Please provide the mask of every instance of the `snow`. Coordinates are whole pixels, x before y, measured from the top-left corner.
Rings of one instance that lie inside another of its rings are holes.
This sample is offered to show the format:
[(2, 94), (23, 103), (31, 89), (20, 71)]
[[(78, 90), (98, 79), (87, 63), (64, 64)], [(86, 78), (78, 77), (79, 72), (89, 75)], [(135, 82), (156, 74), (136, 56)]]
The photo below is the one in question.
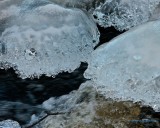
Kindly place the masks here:
[[(97, 28), (92, 18), (87, 16), (84, 12), (78, 9), (67, 9), (49, 2), (46, 2), (42, 0), (36, 4), (34, 3), (38, 1), (29, 0), (31, 1), (24, 1), (21, 6), (15, 6), (21, 10), (19, 11), (14, 11), (14, 18), (9, 19), (8, 24), (2, 33), (0, 40), (1, 53), (0, 56), (1, 64), (1, 68), (14, 67), (22, 78), (40, 76), (41, 74), (45, 74), (49, 76), (54, 76), (60, 72), (65, 71), (71, 72), (79, 66), (81, 62), (87, 61), (94, 47), (99, 41), (99, 33)], [(11, 14), (12, 9), (8, 9), (8, 13)]]
[(85, 77), (94, 81), (95, 87), (98, 91), (108, 98), (109, 97), (118, 100), (130, 100), (136, 102), (141, 101), (144, 105), (148, 105), (152, 106), (155, 110), (160, 111), (160, 91), (159, 87), (160, 81), (159, 83), (160, 75), (160, 62), (159, 58), (160, 54), (160, 44), (159, 40), (160, 34), (160, 21), (152, 21), (140, 26), (130, 30), (109, 42), (108, 44), (104, 44), (94, 51), (90, 60), (89, 59), (89, 64), (88, 68), (85, 73)]

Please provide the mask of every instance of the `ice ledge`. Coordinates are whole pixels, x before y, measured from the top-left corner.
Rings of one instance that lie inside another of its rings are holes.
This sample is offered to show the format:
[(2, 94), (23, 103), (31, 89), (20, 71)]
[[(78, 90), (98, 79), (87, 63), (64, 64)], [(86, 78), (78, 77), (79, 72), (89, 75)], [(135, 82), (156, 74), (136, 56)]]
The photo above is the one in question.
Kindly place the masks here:
[[(54, 76), (60, 72), (65, 71), (71, 72), (79, 66), (81, 62), (87, 61), (94, 47), (98, 43), (99, 39), (99, 33), (95, 23), (93, 22), (92, 18), (90, 18), (82, 11), (78, 9), (67, 9), (57, 5), (53, 4), (40, 4), (42, 0), (37, 3), (39, 4), (33, 4), (34, 1), (31, 1), (31, 5), (28, 1), (17, 8), (20, 8), (20, 13), (19, 11), (15, 12), (15, 17), (11, 17), (8, 22), (9, 25), (5, 28), (0, 39), (0, 61), (3, 63), (0, 68), (12, 67), (14, 66), (22, 78), (40, 76), (38, 75), (45, 74), (48, 76)], [(24, 6), (27, 7), (25, 11), (23, 8)], [(11, 9), (7, 11), (10, 13)], [(33, 6), (30, 8), (28, 7)]]
[(136, 102), (141, 101), (144, 105), (148, 105), (152, 106), (155, 110), (160, 111), (160, 62), (159, 58), (160, 54), (160, 44), (159, 40), (160, 34), (160, 21), (153, 21), (140, 26), (133, 29), (119, 36), (108, 43), (101, 46), (93, 52), (91, 59), (89, 60), (89, 64), (88, 68), (85, 73), (85, 77), (93, 80), (98, 91), (99, 91), (108, 98), (109, 97), (114, 99), (125, 100), (131, 100)]

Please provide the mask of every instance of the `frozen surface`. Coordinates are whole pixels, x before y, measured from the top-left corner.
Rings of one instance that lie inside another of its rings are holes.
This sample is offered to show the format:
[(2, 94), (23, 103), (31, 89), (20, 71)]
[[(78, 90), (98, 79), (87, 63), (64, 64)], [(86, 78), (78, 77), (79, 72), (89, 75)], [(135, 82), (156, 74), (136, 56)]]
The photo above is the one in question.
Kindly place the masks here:
[(0, 124), (0, 128), (21, 128), (19, 124), (18, 123), (18, 122), (10, 120), (4, 120), (6, 121), (1, 121)]
[(160, 111), (160, 58), (159, 60), (160, 52), (160, 21), (156, 21), (152, 22), (149, 22), (145, 24), (135, 28), (123, 34), (109, 42), (109, 44), (105, 44), (100, 47), (94, 51), (91, 58), (89, 62), (89, 66), (85, 73), (85, 77), (93, 80), (98, 91), (107, 97), (110, 97), (114, 99), (124, 100), (141, 101), (143, 104), (152, 106), (155, 110)]
[(159, 6), (160, 6), (159, 4), (160, 0), (50, 0), (50, 1), (63, 6), (68, 7), (72, 7), (77, 8), (84, 9), (88, 11), (93, 14), (96, 22), (100, 25), (104, 27), (108, 27), (113, 26), (117, 29), (121, 31), (130, 29), (130, 28), (144, 23), (153, 19), (158, 19), (160, 18), (159, 14), (160, 10), (157, 12), (156, 13), (157, 8), (160, 8)]
[[(6, 68), (11, 66), (17, 69), (19, 74), (22, 78), (34, 76), (38, 76), (42, 74), (46, 74), (49, 76), (53, 75), (53, 76), (62, 71), (72, 71), (79, 66), (81, 61), (87, 61), (88, 58), (93, 50), (94, 46), (98, 43), (99, 38), (99, 34), (96, 26), (92, 19), (93, 18), (88, 17), (84, 12), (78, 9), (67, 9), (44, 0), (37, 1), (35, 0), (27, 0), (23, 1), (22, 5), (15, 5), (13, 10), (7, 7), (2, 10), (7, 10), (7, 14), (15, 16), (8, 19), (6, 27), (2, 29), (2, 33), (0, 39), (0, 59), (2, 63), (0, 66)], [(6, 15), (3, 16), (7, 17)]]
[(78, 8), (85, 9), (89, 11), (89, 10), (93, 10), (101, 4), (99, 3), (104, 3), (105, 0), (50, 0), (50, 1), (55, 3), (58, 4), (62, 5), (66, 7), (73, 7)]
[(119, 30), (123, 30), (128, 29), (134, 26), (136, 26), (145, 22), (149, 21), (150, 17), (154, 14), (154, 10), (158, 7), (156, 6), (159, 5), (160, 0), (106, 0), (106, 2), (105, 2), (95, 9), (94, 13), (92, 14), (96, 16), (96, 21), (102, 26), (106, 27), (113, 26)]

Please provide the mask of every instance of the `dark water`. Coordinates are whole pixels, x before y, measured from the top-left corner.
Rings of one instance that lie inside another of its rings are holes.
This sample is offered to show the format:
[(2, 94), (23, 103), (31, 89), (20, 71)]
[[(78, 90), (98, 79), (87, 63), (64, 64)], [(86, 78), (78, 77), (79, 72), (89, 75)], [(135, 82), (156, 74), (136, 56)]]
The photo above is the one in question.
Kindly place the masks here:
[(81, 66), (71, 73), (66, 72), (60, 73), (54, 78), (43, 75), (38, 79), (36, 78), (32, 79), (26, 78), (28, 79), (22, 79), (18, 77), (18, 76), (13, 69), (5, 70), (0, 69), (0, 101), (4, 100), (17, 102), (16, 101), (25, 103), (33, 105), (41, 104), (44, 101), (50, 98), (51, 97), (56, 97), (61, 96), (79, 88), (80, 84), (86, 81), (86, 80), (83, 76), (83, 74), (87, 67), (87, 64), (85, 63), (81, 63)]
[(98, 25), (97, 26), (100, 33), (100, 41), (96, 47), (93, 49), (95, 49), (101, 45), (107, 42), (108, 42), (115, 37), (125, 32), (126, 31), (119, 31), (117, 30), (113, 27), (111, 27), (105, 28)]

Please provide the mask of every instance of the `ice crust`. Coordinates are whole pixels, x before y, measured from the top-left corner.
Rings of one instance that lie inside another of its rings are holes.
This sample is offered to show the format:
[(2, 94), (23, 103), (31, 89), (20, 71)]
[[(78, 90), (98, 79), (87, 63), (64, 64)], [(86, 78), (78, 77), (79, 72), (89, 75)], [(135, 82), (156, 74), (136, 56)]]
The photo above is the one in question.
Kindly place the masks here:
[(160, 10), (157, 12), (156, 13), (157, 8), (160, 8), (159, 5), (160, 7), (160, 0), (50, 0), (50, 1), (55, 3), (66, 7), (79, 8), (83, 10), (87, 10), (88, 12), (94, 16), (95, 20), (100, 26), (107, 27), (113, 26), (117, 29), (121, 31), (130, 29), (130, 28), (144, 23), (149, 21), (154, 19), (158, 19), (160, 18), (159, 14)]
[[(98, 30), (92, 18), (87, 16), (84, 12), (78, 9), (67, 9), (60, 6), (47, 1), (42, 0), (38, 1), (34, 0), (27, 0), (22, 3), (23, 4), (11, 6), (15, 8), (13, 12), (10, 5), (2, 10), (0, 8), (0, 11), (7, 10), (7, 14), (6, 17), (11, 17), (7, 21), (8, 23), (5, 28), (2, 29), (3, 31), (0, 38), (0, 52), (1, 68), (13, 67), (17, 69), (19, 74), (23, 78), (42, 75), (40, 74), (45, 74), (49, 76), (53, 75), (53, 76), (60, 72), (65, 71), (72, 71), (79, 66), (81, 62), (87, 61), (88, 58), (93, 50), (94, 46), (98, 43), (99, 37)], [(0, 21), (5, 19), (0, 14)]]
[[(95, 107), (97, 104), (97, 93), (95, 89), (92, 85), (92, 82), (88, 81), (87, 82), (82, 84), (79, 89), (70, 93), (70, 94), (59, 97), (58, 98), (52, 97), (46, 101), (42, 104), (42, 108), (43, 108), (54, 113), (58, 112), (61, 113), (66, 113), (64, 114), (60, 114), (56, 116), (52, 116), (45, 120), (39, 125), (43, 128), (49, 127), (47, 128), (52, 128), (54, 123), (54, 128), (60, 128), (61, 126), (64, 128), (71, 128), (76, 126), (79, 127), (81, 126), (77, 124), (82, 122), (88, 124), (92, 122), (95, 116)], [(34, 121), (33, 119), (32, 121)]]
[(101, 4), (97, 7), (93, 13), (93, 14), (96, 18), (94, 19), (98, 22), (97, 23), (104, 27), (108, 27), (113, 26), (117, 29), (121, 31), (130, 29), (131, 27), (139, 25), (150, 20), (150, 16), (151, 18), (153, 14), (154, 16), (154, 11), (157, 7), (159, 4), (160, 0), (105, 0), (107, 1), (102, 4)]
[(99, 3), (104, 3), (105, 0), (50, 0), (50, 1), (63, 6), (68, 7), (85, 9), (85, 10), (89, 11), (93, 10), (101, 4)]
[(0, 128), (21, 128), (21, 127), (18, 122), (11, 120), (3, 120), (5, 121), (1, 121), (0, 124)]
[(160, 21), (152, 21), (128, 31), (125, 33), (114, 39), (107, 44), (101, 46), (92, 53), (92, 57), (89, 61), (89, 66), (85, 73), (85, 77), (94, 81), (95, 86), (99, 92), (106, 96), (106, 98), (110, 97), (111, 98), (119, 100), (131, 100), (135, 102), (141, 101), (145, 105), (149, 105), (153, 107), (156, 111), (160, 111), (160, 58), (159, 60), (160, 52)]

